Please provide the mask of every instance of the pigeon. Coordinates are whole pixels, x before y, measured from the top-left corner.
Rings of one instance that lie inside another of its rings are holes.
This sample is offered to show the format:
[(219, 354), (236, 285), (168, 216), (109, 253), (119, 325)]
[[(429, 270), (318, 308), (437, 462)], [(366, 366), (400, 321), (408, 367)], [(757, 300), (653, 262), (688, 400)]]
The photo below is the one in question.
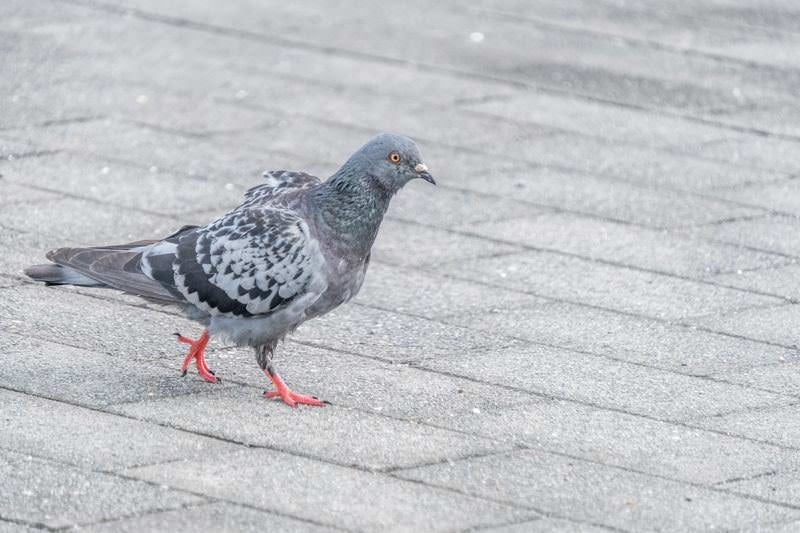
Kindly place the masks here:
[(221, 381), (206, 363), (205, 350), (212, 335), (254, 349), (257, 363), (276, 388), (263, 394), (269, 398), (279, 398), (291, 407), (301, 404), (320, 406), (327, 404), (317, 397), (294, 392), (283, 381), (272, 362), (276, 345), (305, 321), (325, 314), (353, 298), (361, 288), (370, 259), (371, 249), (392, 197), (409, 181), (419, 178), (436, 185), (414, 142), (407, 137), (385, 133), (372, 138), (325, 181), (307, 173), (295, 171), (265, 171), (265, 182), (248, 190), (241, 205), (204, 226), (187, 225), (161, 240), (144, 240), (126, 244), (79, 248), (61, 248), (45, 254), (51, 263), (31, 266), (24, 271), (30, 278), (52, 285), (72, 285), (118, 289), (156, 303), (179, 307), (190, 318), (206, 327), (197, 340), (177, 334), (178, 341), (190, 345), (181, 368), (184, 377), (193, 359), (199, 376), (212, 383)]

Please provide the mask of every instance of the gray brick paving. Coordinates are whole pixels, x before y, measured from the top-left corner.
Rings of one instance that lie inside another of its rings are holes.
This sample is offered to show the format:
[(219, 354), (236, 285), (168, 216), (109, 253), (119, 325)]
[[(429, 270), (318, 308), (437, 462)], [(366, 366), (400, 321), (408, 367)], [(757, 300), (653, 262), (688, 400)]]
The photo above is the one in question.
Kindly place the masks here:
[[(401, 476), (445, 487), (458, 487), (470, 493), (506, 501), (536, 502), (544, 511), (632, 529), (706, 530), (712, 527), (752, 526), (765, 519), (789, 519), (797, 517), (797, 510), (755, 500), (748, 500), (723, 492), (606, 467), (566, 456), (532, 451), (519, 451), (504, 455), (466, 460), (454, 465), (437, 465), (404, 471)], [(702, 514), (696, 511), (702, 506)], [(603, 491), (595, 490), (602, 485)]]
[(536, 295), (591, 304), (624, 312), (668, 319), (677, 319), (766, 305), (778, 305), (782, 301), (774, 297), (760, 295), (634, 269), (620, 269), (619, 265), (609, 265), (586, 258), (549, 252), (527, 252), (527, 253), (462, 261), (453, 267), (453, 274), (464, 278), (508, 288), (532, 292)]
[[(1, 391), (0, 400), (8, 411), (5, 422), (9, 428), (4, 436), (4, 446), (61, 462), (83, 466), (99, 470), (110, 470), (150, 463), (183, 459), (194, 460), (207, 455), (214, 456), (237, 447), (220, 441), (186, 434), (166, 428), (137, 422), (87, 409), (10, 391)], [(71, 441), (82, 444), (75, 446), (63, 446)]]
[(578, 530), (590, 533), (599, 533), (613, 530), (608, 528), (592, 524), (578, 523), (563, 519), (543, 518), (524, 522), (496, 527), (488, 528), (485, 531), (496, 533), (560, 532), (568, 532)]
[(751, 411), (744, 411), (708, 417), (698, 417), (691, 422), (700, 426), (729, 432), (772, 442), (786, 446), (796, 448), (800, 447), (800, 425), (797, 421), (796, 415), (800, 410), (796, 401), (789, 405), (771, 408), (755, 409)]
[[(531, 401), (531, 395), (521, 391), (506, 391), (499, 395), (496, 386), (461, 377), (442, 374), (407, 364), (374, 361), (374, 356), (357, 355), (290, 342), (282, 346), (276, 358), (276, 364), (287, 379), (293, 382), (302, 380), (304, 388), (335, 404), (401, 418), (441, 425), (443, 421), (493, 409), (502, 409)], [(239, 393), (245, 395), (261, 392), (265, 387), (263, 375), (252, 363), (253, 357), (252, 351), (247, 349), (224, 350), (208, 361), (215, 371), (231, 380), (254, 387), (255, 391)], [(343, 365), (348, 368), (351, 387), (344, 387), (329, 378)], [(175, 375), (174, 363), (165, 375), (171, 377)]]
[(727, 411), (732, 404), (740, 408), (785, 405), (793, 401), (790, 397), (776, 394), (645, 367), (625, 362), (612, 361), (607, 358), (543, 346), (513, 346), (508, 348), (465, 354), (455, 354), (422, 362), (425, 367), (451, 372), (545, 395), (572, 399), (583, 402), (645, 415), (680, 420), (703, 415), (713, 415)]
[(800, 267), (794, 258), (789, 265), (774, 268), (751, 270), (747, 271), (741, 270), (733, 273), (713, 275), (706, 278), (711, 281), (725, 285), (777, 295), (796, 301), (800, 300)]
[[(105, 353), (67, 346), (64, 342), (78, 344), (79, 340), (75, 338), (61, 339), (58, 343), (21, 334), (9, 333), (0, 340), (0, 347), (8, 356), (0, 368), (0, 378), (17, 390), (66, 402), (94, 408), (102, 408), (110, 404), (139, 401), (154, 397), (173, 396), (206, 390), (199, 380), (179, 378), (180, 361), (172, 360), (172, 365), (168, 368), (142, 364), (141, 359), (130, 356), (120, 356), (116, 352)], [(176, 344), (172, 353), (177, 358), (180, 351)]]
[(65, 152), (37, 158), (22, 159), (3, 166), (3, 182), (19, 191), (13, 195), (35, 195), (43, 200), (66, 194), (126, 208), (175, 216), (185, 212), (216, 208), (234, 203), (240, 199), (242, 190), (246, 185), (211, 181), (177, 175), (163, 171), (152, 172), (147, 168)]
[(478, 173), (462, 174), (463, 186), (475, 190), (528, 201), (538, 205), (556, 208), (596, 217), (635, 224), (659, 229), (712, 223), (740, 217), (764, 215), (766, 210), (755, 206), (749, 206), (702, 196), (684, 191), (671, 191), (638, 185), (579, 172), (527, 165), (505, 169), (489, 169)]
[(800, 375), (797, 371), (800, 364), (793, 358), (786, 358), (778, 359), (777, 364), (766, 364), (762, 366), (724, 371), (718, 373), (714, 376), (727, 381), (771, 391), (800, 396)]
[(475, 352), (491, 347), (495, 349), (517, 343), (512, 338), (497, 336), (488, 337), (485, 333), (473, 329), (449, 326), (441, 322), (394, 312), (382, 311), (360, 306), (352, 305), (320, 318), (297, 331), (293, 337), (299, 340), (330, 348), (353, 352), (387, 361), (408, 362), (447, 356), (454, 353)]
[(116, 520), (87, 527), (81, 530), (93, 533), (139, 533), (143, 531), (187, 531), (193, 529), (199, 523), (203, 523), (206, 530), (223, 532), (252, 531), (262, 529), (268, 525), (272, 530), (308, 533), (332, 533), (339, 530), (294, 518), (258, 510), (234, 504), (222, 502), (195, 506), (188, 509), (166, 511)]
[(538, 343), (544, 343), (595, 354), (602, 354), (612, 358), (693, 375), (706, 375), (716, 372), (725, 372), (793, 360), (797, 357), (796, 351), (790, 347), (768, 345), (757, 341), (684, 325), (566, 303), (552, 303), (527, 307), (493, 309), (490, 314), (468, 313), (445, 318), (448, 322), (489, 332), (500, 333)]
[(759, 218), (745, 222), (741, 220), (712, 225), (694, 230), (697, 233), (711, 239), (775, 252), (793, 256), (800, 255), (800, 236), (798, 236), (798, 229), (800, 225), (795, 219), (783, 216), (772, 218)]
[(31, 524), (39, 529), (66, 527), (77, 524), (84, 524), (162, 509), (173, 509), (201, 502), (202, 498), (185, 493), (171, 490), (167, 487), (74, 467), (3, 449), (0, 452), (0, 468), (4, 480), (0, 502), (0, 511), (5, 519)]
[(694, 425), (678, 425), (651, 418), (603, 409), (568, 400), (539, 400), (515, 406), (483, 411), (479, 415), (451, 417), (445, 424), (457, 430), (493, 437), (520, 446), (566, 454), (598, 463), (609, 464), (639, 472), (695, 483), (714, 485), (733, 479), (741, 479), (773, 472), (789, 465), (799, 466), (800, 454), (795, 450), (788, 450), (779, 446), (743, 440), (734, 432), (728, 435)]
[[(355, 302), (403, 313), (421, 316), (432, 319), (440, 319), (451, 315), (496, 313), (508, 309), (530, 308), (549, 303), (549, 300), (516, 291), (494, 288), (490, 291), (480, 285), (448, 276), (446, 270), (440, 272), (426, 271), (400, 266), (388, 265), (377, 262), (371, 267), (378, 275), (368, 277)], [(408, 287), (416, 287), (427, 295), (424, 299), (420, 299), (417, 290), (411, 292)]]
[(252, 446), (272, 448), (348, 466), (352, 465), (371, 470), (385, 470), (422, 463), (440, 462), (448, 459), (503, 450), (509, 446), (478, 437), (467, 436), (445, 430), (372, 414), (343, 407), (317, 410), (306, 415), (300, 422), (292, 411), (271, 409), (260, 416), (252, 414), (269, 405), (261, 395), (264, 387), (258, 389), (224, 385), (207, 393), (112, 406), (110, 410), (139, 418), (185, 429), (196, 429), (206, 434)]
[(474, 223), (458, 228), (465, 231), (504, 241), (516, 241), (535, 248), (567, 252), (589, 258), (615, 262), (644, 269), (695, 278), (726, 272), (733, 265), (737, 265), (737, 270), (755, 270), (781, 265), (789, 262), (785, 257), (744, 249), (739, 246), (702, 244), (680, 236), (674, 236), (663, 231), (651, 230), (618, 223), (578, 217), (572, 214), (545, 214), (492, 222)]
[(346, 528), (375, 531), (388, 527), (432, 531), (490, 525), (534, 517), (538, 513), (527, 509), (489, 501), (391, 477), (328, 464), (292, 455), (259, 450), (252, 450), (190, 465), (180, 463), (138, 468), (128, 471), (129, 475), (159, 483), (168, 482), (174, 486), (199, 490), (212, 496)]
[[(378, 531), (686, 531), (691, 530), (794, 531), (800, 523), (800, 361), (797, 350), (799, 153), (796, 7), (786, 2), (752, 3), (745, 0), (627, 3), (558, 0), (369, 4), (349, 0), (334, 7), (282, 1), (170, 4), (155, 0), (10, 0), (0, 4), (0, 305), (0, 532), (79, 528), (90, 531)], [(267, 384), (248, 350), (213, 342), (207, 360), (224, 381), (217, 386), (177, 374), (184, 350), (171, 333), (197, 334), (201, 328), (171, 311), (104, 290), (43, 288), (22, 279), (21, 270), (55, 246), (127, 241), (163, 235), (184, 224), (203, 222), (234, 205), (265, 168), (303, 169), (326, 176), (369, 135), (386, 129), (416, 136), (440, 187), (410, 186), (395, 199), (375, 247), (368, 280), (355, 302), (298, 330), (278, 351), (276, 362), (290, 385), (330, 400), (325, 410), (290, 409), (260, 397)]]
[(792, 347), (796, 346), (796, 339), (792, 334), (800, 317), (800, 310), (796, 305), (790, 304), (774, 305), (697, 318), (691, 322), (719, 331), (729, 333), (746, 330), (750, 338)]

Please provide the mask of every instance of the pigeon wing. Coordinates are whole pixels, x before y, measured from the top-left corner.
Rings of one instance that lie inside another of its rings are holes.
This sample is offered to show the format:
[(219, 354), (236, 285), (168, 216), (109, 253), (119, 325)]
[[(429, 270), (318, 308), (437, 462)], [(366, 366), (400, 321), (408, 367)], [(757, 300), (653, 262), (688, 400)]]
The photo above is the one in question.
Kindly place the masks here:
[(246, 317), (270, 314), (295, 302), (313, 303), (324, 291), (327, 286), (323, 273), (324, 259), (317, 242), (311, 235), (305, 221), (291, 211), (274, 208), (240, 208), (222, 217), (209, 225), (181, 236), (177, 244), (173, 266), (175, 288), (193, 305), (211, 315)]

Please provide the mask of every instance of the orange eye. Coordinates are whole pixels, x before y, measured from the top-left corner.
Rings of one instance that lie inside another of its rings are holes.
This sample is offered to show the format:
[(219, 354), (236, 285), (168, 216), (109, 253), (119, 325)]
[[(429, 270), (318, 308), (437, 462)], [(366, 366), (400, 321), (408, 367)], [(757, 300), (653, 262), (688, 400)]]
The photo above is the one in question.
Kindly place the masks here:
[(401, 160), (401, 155), (397, 152), (391, 152), (388, 157), (390, 161), (396, 164), (399, 164)]

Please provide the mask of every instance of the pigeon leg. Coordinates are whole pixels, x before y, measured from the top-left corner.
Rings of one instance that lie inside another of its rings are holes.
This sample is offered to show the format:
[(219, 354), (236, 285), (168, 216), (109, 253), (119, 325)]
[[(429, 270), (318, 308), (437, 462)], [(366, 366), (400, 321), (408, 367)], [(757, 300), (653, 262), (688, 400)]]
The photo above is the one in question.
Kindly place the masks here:
[(222, 381), (215, 376), (213, 371), (210, 370), (205, 360), (204, 351), (211, 337), (206, 329), (201, 336), (197, 340), (188, 338), (176, 333), (177, 338), (179, 342), (185, 343), (190, 345), (190, 349), (186, 356), (182, 365), (182, 376), (186, 375), (189, 364), (194, 359), (199, 374), (207, 381), (214, 383)]
[(270, 364), (265, 370), (265, 374), (270, 378), (277, 390), (273, 391), (265, 391), (264, 396), (268, 398), (280, 397), (285, 403), (292, 407), (296, 407), (297, 404), (303, 404), (317, 406), (323, 406), (328, 403), (313, 396), (296, 393), (289, 389), (289, 388)]

